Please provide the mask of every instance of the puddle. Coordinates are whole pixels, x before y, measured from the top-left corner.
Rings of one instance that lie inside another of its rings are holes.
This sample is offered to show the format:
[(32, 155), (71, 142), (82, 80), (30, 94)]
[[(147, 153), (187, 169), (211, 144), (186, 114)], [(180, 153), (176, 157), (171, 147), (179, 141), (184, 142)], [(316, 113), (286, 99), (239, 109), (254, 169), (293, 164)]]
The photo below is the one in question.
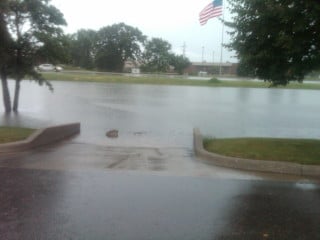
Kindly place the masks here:
[(294, 186), (299, 189), (308, 191), (311, 190), (315, 190), (320, 189), (319, 185), (308, 180), (304, 180), (297, 182)]

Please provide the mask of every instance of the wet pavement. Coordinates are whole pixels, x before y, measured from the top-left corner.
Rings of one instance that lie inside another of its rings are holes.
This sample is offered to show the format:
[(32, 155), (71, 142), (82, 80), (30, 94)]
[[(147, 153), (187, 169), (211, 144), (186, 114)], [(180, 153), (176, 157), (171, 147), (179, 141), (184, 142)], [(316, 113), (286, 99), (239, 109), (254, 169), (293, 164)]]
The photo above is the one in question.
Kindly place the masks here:
[(104, 171), (64, 171), (0, 168), (0, 239), (120, 239), (160, 239), (286, 239), (320, 239), (319, 225), (320, 221), (320, 186), (308, 182), (283, 182), (252, 180), (236, 180), (198, 177), (170, 176), (163, 176), (130, 172)]
[(123, 170), (165, 175), (182, 176), (195, 176), (244, 179), (261, 179), (262, 177), (257, 176), (253, 173), (247, 173), (234, 170), (216, 167), (207, 162), (195, 158), (193, 150), (188, 148), (180, 148), (132, 147), (126, 147), (98, 145), (77, 142), (78, 141), (66, 141), (56, 145), (40, 148), (33, 151), (25, 152), (18, 154), (2, 154), (0, 157), (0, 167), (51, 170), (90, 170), (119, 171)]
[[(0, 125), (39, 127), (81, 120), (82, 130), (80, 135), (63, 143), (17, 154), (0, 154), (0, 239), (138, 239), (211, 239), (320, 239), (320, 179), (307, 179), (297, 176), (255, 173), (215, 167), (209, 162), (195, 158), (192, 148), (192, 127), (199, 127), (205, 132), (219, 137), (256, 136), (319, 138), (320, 132), (317, 121), (320, 117), (318, 109), (318, 93), (313, 91), (283, 91), (273, 90), (185, 88), (152, 86), (103, 84), (55, 83), (55, 93), (51, 95), (47, 90), (26, 84), (23, 88), (20, 115), (0, 116)], [(105, 137), (105, 131), (115, 128), (119, 130), (119, 138), (111, 140)]]
[(191, 150), (183, 148), (164, 148), (118, 147), (84, 144), (71, 140), (60, 144), (18, 154), (0, 155), (0, 239), (117, 239), (121, 240), (130, 239), (240, 239), (320, 239), (320, 185), (318, 180), (306, 179), (296, 176), (288, 176), (239, 171), (230, 169), (219, 168), (195, 158)]
[(178, 147), (143, 147), (113, 146), (83, 143), (78, 142), (76, 137), (57, 144), (19, 153), (9, 153), (0, 155), (0, 167), (5, 168), (15, 168), (45, 170), (75, 171), (79, 170), (116, 171), (122, 171), (142, 173), (147, 173), (155, 175), (181, 176), (200, 177), (206, 177), (228, 179), (264, 180), (299, 181), (305, 178), (298, 176), (286, 175), (246, 171), (215, 166), (212, 162), (195, 157), (193, 149)]

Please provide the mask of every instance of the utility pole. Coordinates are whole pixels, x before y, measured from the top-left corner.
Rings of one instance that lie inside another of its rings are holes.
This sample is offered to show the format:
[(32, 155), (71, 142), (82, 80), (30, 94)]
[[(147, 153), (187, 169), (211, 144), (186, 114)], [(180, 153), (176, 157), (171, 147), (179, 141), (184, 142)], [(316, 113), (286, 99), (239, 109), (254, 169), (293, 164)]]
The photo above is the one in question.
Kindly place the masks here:
[(202, 63), (204, 63), (204, 45), (202, 48)]
[(185, 41), (182, 47), (183, 58), (184, 57), (186, 57), (186, 46), (187, 48)]
[(222, 66), (223, 62), (222, 64), (223, 60), (223, 51), (224, 35), (224, 25), (225, 27), (224, 18), (224, 6), (222, 6), (223, 10), (222, 8), (222, 26), (221, 41), (221, 47), (220, 60), (220, 64), (219, 75), (221, 76), (223, 73), (223, 68)]

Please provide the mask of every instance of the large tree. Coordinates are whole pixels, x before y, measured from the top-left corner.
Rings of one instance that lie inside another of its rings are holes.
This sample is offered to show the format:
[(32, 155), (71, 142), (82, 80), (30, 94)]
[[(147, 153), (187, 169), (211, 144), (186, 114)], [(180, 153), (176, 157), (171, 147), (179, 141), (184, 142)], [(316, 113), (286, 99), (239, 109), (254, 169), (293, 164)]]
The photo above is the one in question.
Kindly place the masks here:
[(5, 110), (5, 112), (10, 112), (11, 110), (11, 101), (10, 96), (7, 79), (7, 74), (8, 62), (11, 54), (12, 54), (11, 50), (12, 46), (12, 41), (10, 37), (5, 19), (5, 14), (8, 10), (8, 1), (4, 0), (0, 2), (0, 73), (1, 81), (2, 85), (3, 99)]
[(44, 83), (51, 87), (50, 83), (44, 80), (39, 73), (36, 72), (34, 67), (39, 58), (45, 58), (50, 60), (62, 57), (59, 53), (64, 47), (63, 32), (60, 26), (66, 24), (62, 14), (57, 8), (50, 4), (50, 0), (7, 0), (7, 9), (3, 13), (5, 23), (12, 41), (10, 58), (7, 62), (7, 73), (14, 78), (16, 82), (13, 108), (14, 112), (18, 110), (18, 106), (20, 89), (20, 84), (26, 75), (32, 78), (40, 84)]
[(277, 0), (230, 0), (231, 8), (231, 12), (234, 14), (233, 21), (226, 24), (234, 29), (231, 33), (232, 41), (229, 46), (235, 50), (245, 71), (250, 73), (254, 72), (256, 76), (275, 85), (285, 85), (291, 81), (302, 81), (305, 75), (312, 70), (319, 68), (320, 64), (320, 2), (317, 0), (285, 0), (281, 1)]
[(72, 63), (74, 66), (78, 66), (83, 68), (90, 69), (94, 68), (95, 49), (96, 39), (96, 31), (92, 30), (81, 29), (71, 36), (71, 51)]
[(144, 71), (155, 72), (166, 72), (169, 68), (172, 61), (171, 44), (165, 40), (164, 40), (160, 38), (153, 38), (147, 42), (145, 45), (145, 48), (142, 59), (143, 59), (143, 67), (142, 67)]
[(115, 24), (103, 28), (98, 31), (97, 36), (96, 49), (95, 62), (98, 69), (110, 71), (116, 71), (121, 72), (123, 69), (125, 61), (129, 59), (135, 60), (139, 58), (141, 53), (141, 45), (145, 42), (145, 37), (139, 29), (127, 25), (123, 23)]
[(171, 54), (171, 58), (170, 62), (171, 66), (173, 66), (175, 71), (180, 74), (183, 74), (184, 70), (188, 67), (189, 67), (191, 63), (189, 59), (186, 57), (182, 55)]

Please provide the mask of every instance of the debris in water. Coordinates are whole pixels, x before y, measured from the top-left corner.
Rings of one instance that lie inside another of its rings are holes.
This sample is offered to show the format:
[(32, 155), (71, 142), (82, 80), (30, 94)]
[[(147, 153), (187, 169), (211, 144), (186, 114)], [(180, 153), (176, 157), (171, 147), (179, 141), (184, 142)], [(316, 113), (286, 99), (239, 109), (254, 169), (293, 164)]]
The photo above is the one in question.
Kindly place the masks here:
[(119, 131), (115, 129), (108, 131), (106, 134), (107, 137), (112, 138), (118, 138), (118, 133)]
[(140, 132), (134, 132), (134, 135), (143, 135), (147, 133), (148, 132), (142, 131), (138, 131)]

